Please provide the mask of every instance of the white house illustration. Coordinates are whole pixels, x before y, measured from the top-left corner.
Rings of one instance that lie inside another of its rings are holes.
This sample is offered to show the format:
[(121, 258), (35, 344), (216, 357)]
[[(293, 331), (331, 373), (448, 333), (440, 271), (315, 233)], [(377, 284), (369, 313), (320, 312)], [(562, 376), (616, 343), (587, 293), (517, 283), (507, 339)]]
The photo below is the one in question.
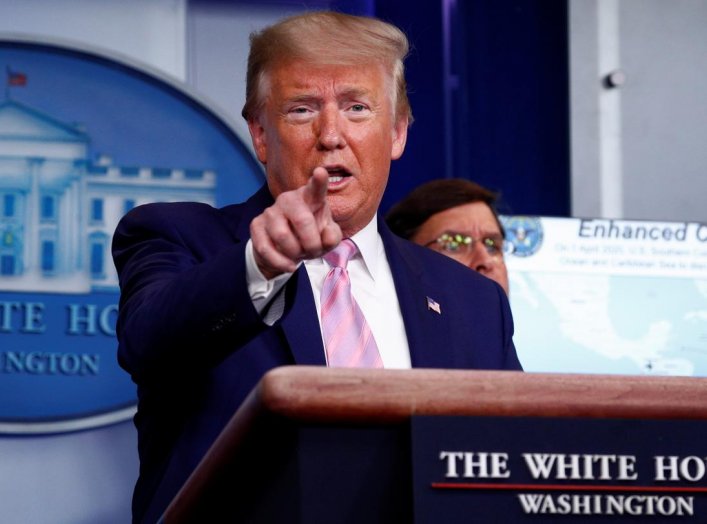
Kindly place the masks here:
[(89, 159), (90, 136), (79, 126), (61, 122), (35, 109), (11, 100), (0, 103), (0, 291), (37, 291), (75, 293), (117, 289), (117, 276), (110, 257), (111, 237), (120, 218), (133, 207), (144, 203), (191, 200), (215, 205), (216, 176), (214, 171), (139, 167), (115, 166), (109, 157), (103, 155), (95, 163)]

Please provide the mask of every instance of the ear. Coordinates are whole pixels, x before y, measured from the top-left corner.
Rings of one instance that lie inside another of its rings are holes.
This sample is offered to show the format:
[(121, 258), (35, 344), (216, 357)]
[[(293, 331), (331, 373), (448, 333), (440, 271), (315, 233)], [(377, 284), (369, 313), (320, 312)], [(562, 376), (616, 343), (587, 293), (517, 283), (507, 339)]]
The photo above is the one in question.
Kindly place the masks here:
[(391, 151), (391, 159), (396, 160), (401, 157), (404, 151), (406, 143), (408, 126), (408, 117), (401, 117), (397, 119), (392, 131), (393, 137)]
[(251, 137), (253, 147), (257, 157), (262, 164), (267, 164), (267, 137), (265, 129), (260, 121), (260, 117), (253, 117), (248, 120), (248, 126)]

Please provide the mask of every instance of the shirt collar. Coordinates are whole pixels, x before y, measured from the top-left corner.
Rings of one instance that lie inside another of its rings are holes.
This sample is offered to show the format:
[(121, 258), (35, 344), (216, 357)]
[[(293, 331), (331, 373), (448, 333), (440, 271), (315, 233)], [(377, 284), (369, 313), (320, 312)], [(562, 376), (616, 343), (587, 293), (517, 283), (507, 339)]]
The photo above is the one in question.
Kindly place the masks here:
[(382, 249), (382, 242), (378, 233), (377, 222), (377, 215), (374, 215), (373, 219), (361, 230), (352, 236), (351, 238), (357, 246), (364, 264), (374, 281), (376, 280), (378, 256)]
[[(384, 247), (380, 236), (378, 233), (377, 213), (370, 222), (362, 229), (351, 237), (358, 249), (360, 255), (353, 258), (359, 259), (363, 262), (363, 266), (368, 272), (375, 282), (378, 271), (378, 263), (381, 257), (385, 257)], [(328, 265), (323, 258), (303, 260), (303, 263), (307, 266), (313, 267), (320, 265)]]

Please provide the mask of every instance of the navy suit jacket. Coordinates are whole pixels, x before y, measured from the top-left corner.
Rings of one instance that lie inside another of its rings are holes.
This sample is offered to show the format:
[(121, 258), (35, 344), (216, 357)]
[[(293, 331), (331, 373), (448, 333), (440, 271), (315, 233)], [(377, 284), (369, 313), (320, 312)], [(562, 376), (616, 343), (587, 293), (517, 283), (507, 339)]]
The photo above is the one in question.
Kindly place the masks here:
[[(140, 475), (132, 502), (135, 522), (155, 522), (252, 388), (269, 369), (290, 364), (325, 365), (324, 351), (311, 287), (303, 264), (284, 288), (286, 308), (282, 317), (273, 327), (265, 325), (251, 303), (245, 276), (245, 250), (251, 220), (274, 201), (265, 187), (244, 203), (218, 209), (199, 203), (151, 204), (135, 208), (120, 222), (113, 240), (113, 255), (120, 279), (121, 294), (118, 324), (119, 361), (138, 385), (138, 411), (135, 417), (140, 459)], [(413, 368), (503, 369), (521, 369), (512, 341), (513, 325), (507, 298), (499, 285), (446, 257), (394, 236), (381, 219), (378, 226), (392, 273), (408, 340)], [(440, 304), (441, 315), (428, 307), (428, 297)]]

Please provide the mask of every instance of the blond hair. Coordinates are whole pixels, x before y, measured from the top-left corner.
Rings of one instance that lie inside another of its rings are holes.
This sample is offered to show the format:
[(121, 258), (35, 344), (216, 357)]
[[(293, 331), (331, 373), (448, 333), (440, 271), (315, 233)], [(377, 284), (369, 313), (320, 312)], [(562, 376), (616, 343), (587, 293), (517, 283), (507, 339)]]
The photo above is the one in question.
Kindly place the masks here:
[(407, 93), (403, 62), (409, 51), (408, 40), (404, 33), (395, 26), (375, 18), (350, 15), (329, 11), (320, 11), (301, 14), (286, 18), (271, 26), (250, 35), (250, 47), (246, 83), (246, 101), (242, 111), (242, 116), (248, 120), (255, 117), (261, 108), (264, 100), (264, 91), (267, 87), (267, 74), (279, 61), (296, 59), (319, 65), (339, 65), (364, 64), (373, 61), (381, 63), (390, 71), (395, 87), (392, 98), (396, 112), (396, 118), (407, 117), (409, 125), (413, 119)]

